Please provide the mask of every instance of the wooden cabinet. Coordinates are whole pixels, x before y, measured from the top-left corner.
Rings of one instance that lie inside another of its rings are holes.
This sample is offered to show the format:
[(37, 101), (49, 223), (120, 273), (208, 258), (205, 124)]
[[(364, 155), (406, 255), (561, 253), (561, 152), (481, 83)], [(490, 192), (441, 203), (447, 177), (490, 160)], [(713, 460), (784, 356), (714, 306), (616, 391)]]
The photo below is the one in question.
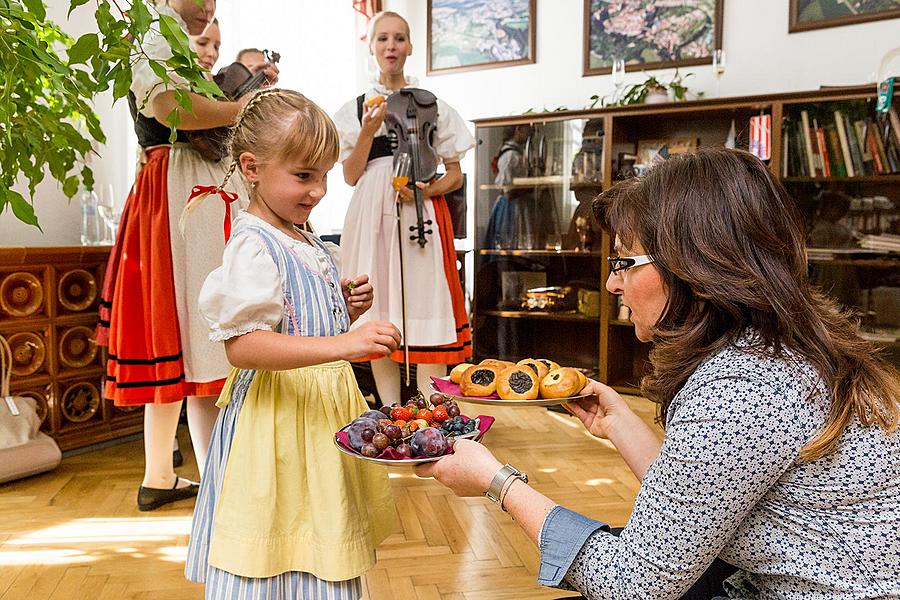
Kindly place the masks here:
[[(751, 116), (770, 116), (770, 168), (791, 192), (807, 221), (808, 234), (813, 234), (816, 219), (833, 196), (822, 192), (835, 191), (850, 198), (850, 207), (837, 218), (853, 232), (854, 240), (845, 248), (817, 248), (810, 255), (810, 277), (859, 316), (863, 335), (878, 342), (897, 362), (900, 321), (900, 252), (862, 241), (862, 237), (900, 233), (900, 174), (889, 171), (825, 177), (796, 176), (788, 169), (791, 135), (781, 129), (804, 110), (825, 117), (840, 109), (856, 118), (869, 114), (876, 95), (875, 85), (809, 92), (520, 115), (476, 120), (475, 281), (473, 312), (476, 359), (495, 356), (510, 360), (544, 356), (593, 371), (599, 379), (624, 392), (636, 392), (646, 368), (649, 346), (635, 339), (632, 323), (620, 311), (616, 297), (604, 291), (608, 272), (605, 257), (611, 253), (611, 239), (593, 223), (583, 223), (592, 199), (619, 179), (632, 176), (663, 145), (673, 152), (689, 147), (722, 146), (733, 137), (735, 147), (748, 150)], [(526, 290), (536, 287), (560, 287), (568, 300), (546, 311), (527, 305)]]
[(64, 451), (137, 433), (142, 430), (142, 407), (117, 407), (102, 398), (106, 356), (105, 349), (95, 346), (94, 335), (98, 320), (99, 298), (110, 247), (60, 247), (56, 248), (0, 248), (0, 333), (9, 343), (13, 352), (12, 393), (33, 397), (37, 402), (43, 418), (42, 430), (55, 439)]

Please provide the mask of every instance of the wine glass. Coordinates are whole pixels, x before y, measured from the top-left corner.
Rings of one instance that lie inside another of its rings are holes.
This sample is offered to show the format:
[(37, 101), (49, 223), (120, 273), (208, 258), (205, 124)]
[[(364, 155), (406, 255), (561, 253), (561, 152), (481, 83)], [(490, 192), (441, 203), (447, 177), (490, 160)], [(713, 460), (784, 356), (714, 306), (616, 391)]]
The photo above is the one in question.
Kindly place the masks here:
[(404, 152), (398, 154), (395, 159), (393, 173), (391, 183), (394, 190), (398, 191), (407, 185), (409, 181), (410, 161), (410, 155)]
[(613, 58), (612, 67), (612, 81), (615, 87), (615, 90), (613, 98), (614, 103), (620, 99), (621, 95), (621, 90), (624, 84), (625, 72), (625, 63), (624, 59)]
[(720, 93), (720, 80), (725, 71), (726, 61), (725, 53), (723, 49), (714, 49), (712, 57), (713, 72), (715, 79), (715, 89), (716, 97), (719, 97)]
[(115, 197), (112, 184), (107, 183), (98, 185), (99, 193), (97, 204), (97, 211), (101, 219), (99, 227), (101, 236), (97, 243), (107, 245), (114, 244), (122, 212), (116, 205)]

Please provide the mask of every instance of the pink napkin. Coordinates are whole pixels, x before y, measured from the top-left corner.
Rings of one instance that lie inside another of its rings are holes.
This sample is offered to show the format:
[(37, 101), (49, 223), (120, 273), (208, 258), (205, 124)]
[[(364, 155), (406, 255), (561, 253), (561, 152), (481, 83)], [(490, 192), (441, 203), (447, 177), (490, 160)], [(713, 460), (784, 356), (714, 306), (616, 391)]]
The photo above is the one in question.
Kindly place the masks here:
[[(447, 379), (435, 377), (431, 377), (434, 386), (436, 390), (442, 393), (463, 398), (465, 397), (462, 392), (459, 385)], [(499, 399), (499, 396), (496, 392), (488, 396), (477, 397), (475, 398), (490, 399)]]
[[(379, 454), (376, 458), (402, 461), (405, 460), (416, 460), (416, 458), (409, 458), (399, 453), (391, 446), (389, 446)], [(480, 440), (490, 428), (495, 420), (493, 416), (478, 415), (479, 421), (478, 434), (475, 439)], [(355, 454), (361, 454), (352, 447), (349, 441), (348, 434), (344, 431), (339, 431), (335, 433), (335, 437), (341, 447)], [(452, 446), (446, 454), (453, 454)], [(467, 421), (470, 419), (466, 418), (463, 420)]]

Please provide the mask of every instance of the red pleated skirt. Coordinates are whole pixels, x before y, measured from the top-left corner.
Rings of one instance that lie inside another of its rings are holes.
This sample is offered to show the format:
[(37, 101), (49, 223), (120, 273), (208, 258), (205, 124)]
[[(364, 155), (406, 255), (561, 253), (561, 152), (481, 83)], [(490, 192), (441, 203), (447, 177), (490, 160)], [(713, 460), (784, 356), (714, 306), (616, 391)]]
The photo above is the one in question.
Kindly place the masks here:
[(197, 383), (185, 381), (184, 368), (174, 285), (168, 209), (167, 178), (169, 159), (169, 146), (147, 150), (147, 161), (138, 176), (125, 205), (116, 242), (110, 256), (103, 287), (97, 343), (108, 346), (107, 375), (104, 394), (120, 406), (176, 402), (187, 396), (218, 395), (225, 380)]
[[(472, 340), (471, 329), (465, 306), (465, 300), (456, 264), (457, 260), (454, 243), (452, 222), (445, 198), (441, 195), (431, 198), (434, 207), (435, 221), (440, 237), (442, 247), (444, 274), (450, 293), (454, 319), (456, 327), (456, 340), (449, 344), (437, 346), (409, 346), (409, 359), (411, 364), (437, 364), (456, 365), (472, 357)], [(390, 355), (391, 359), (400, 363), (404, 363), (404, 351), (402, 346)], [(365, 360), (373, 360), (382, 357), (378, 355), (372, 355)]]

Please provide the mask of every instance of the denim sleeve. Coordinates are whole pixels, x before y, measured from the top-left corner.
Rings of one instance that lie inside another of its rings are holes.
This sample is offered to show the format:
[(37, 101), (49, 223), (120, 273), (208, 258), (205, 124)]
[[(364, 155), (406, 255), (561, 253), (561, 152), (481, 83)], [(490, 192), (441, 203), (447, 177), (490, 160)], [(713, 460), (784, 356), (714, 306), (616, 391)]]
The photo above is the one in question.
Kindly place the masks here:
[(539, 537), (539, 546), (541, 553), (541, 560), (538, 581), (542, 586), (558, 587), (566, 573), (589, 536), (598, 530), (610, 531), (607, 524), (591, 519), (557, 505), (548, 514), (543, 523)]

